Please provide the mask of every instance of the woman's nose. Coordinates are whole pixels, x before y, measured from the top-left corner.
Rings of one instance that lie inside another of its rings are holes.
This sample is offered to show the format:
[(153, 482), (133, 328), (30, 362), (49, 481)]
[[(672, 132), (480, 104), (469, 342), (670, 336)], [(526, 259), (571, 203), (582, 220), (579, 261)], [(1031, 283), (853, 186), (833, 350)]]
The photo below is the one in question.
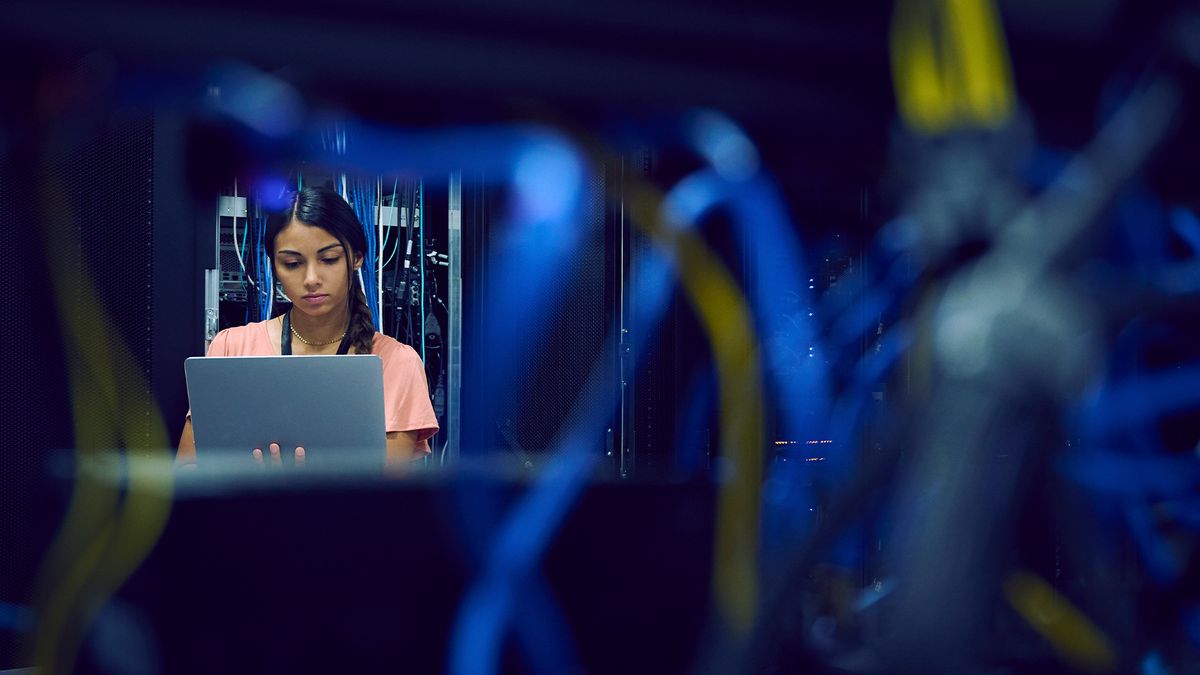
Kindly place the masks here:
[(317, 267), (314, 265), (308, 265), (306, 269), (305, 277), (304, 281), (305, 285), (311, 287), (319, 285), (320, 280), (317, 271)]

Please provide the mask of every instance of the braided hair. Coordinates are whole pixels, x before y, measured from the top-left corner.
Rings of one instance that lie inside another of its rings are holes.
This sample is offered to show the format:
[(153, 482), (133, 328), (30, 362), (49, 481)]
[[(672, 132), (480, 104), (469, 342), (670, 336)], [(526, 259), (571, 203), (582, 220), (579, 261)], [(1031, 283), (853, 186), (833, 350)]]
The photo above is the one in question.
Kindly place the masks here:
[(294, 220), (304, 225), (323, 229), (339, 240), (349, 254), (345, 256), (349, 285), (349, 323), (347, 331), (356, 354), (370, 354), (375, 332), (373, 319), (357, 274), (351, 264), (352, 257), (349, 252), (360, 257), (364, 255), (367, 247), (363, 228), (353, 209), (338, 193), (326, 187), (305, 187), (296, 193), (288, 200), (289, 206), (284, 210), (270, 215), (265, 233), (271, 265), (275, 266), (275, 241), (279, 233)]

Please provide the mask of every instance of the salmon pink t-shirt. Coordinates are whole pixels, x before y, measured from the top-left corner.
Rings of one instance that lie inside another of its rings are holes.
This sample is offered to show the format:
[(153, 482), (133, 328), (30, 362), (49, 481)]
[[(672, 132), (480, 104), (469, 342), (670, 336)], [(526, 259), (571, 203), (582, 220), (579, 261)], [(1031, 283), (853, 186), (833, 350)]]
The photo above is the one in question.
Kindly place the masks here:
[[(415, 350), (389, 336), (375, 332), (371, 352), (382, 359), (385, 422), (386, 432), (414, 432), (417, 438), (416, 453), (430, 454), (429, 439), (440, 429), (430, 400), (424, 366)], [(270, 340), (266, 321), (222, 330), (214, 338), (209, 347), (207, 356), (260, 356), (279, 355), (278, 344)]]

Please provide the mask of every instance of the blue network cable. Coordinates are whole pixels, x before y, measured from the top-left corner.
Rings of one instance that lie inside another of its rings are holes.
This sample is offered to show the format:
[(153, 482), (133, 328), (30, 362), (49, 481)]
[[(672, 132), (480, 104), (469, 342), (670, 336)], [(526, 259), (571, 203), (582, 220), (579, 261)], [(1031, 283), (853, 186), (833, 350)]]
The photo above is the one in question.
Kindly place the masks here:
[(260, 214), (257, 225), (259, 276), (260, 281), (259, 290), (261, 300), (259, 304), (260, 315), (259, 320), (267, 320), (271, 318), (273, 309), (274, 291), (273, 270), (266, 240), (266, 217)]
[[(359, 188), (359, 179), (355, 179), (352, 185), (347, 185), (345, 174), (341, 181), (340, 193), (351, 207), (360, 222), (366, 243), (366, 249), (364, 253), (364, 266), (369, 270), (372, 246), (372, 229), (369, 225), (369, 220), (364, 217), (364, 211), (362, 207), (363, 197)], [(370, 304), (371, 291), (369, 274), (359, 273), (360, 284), (369, 308)]]
[(362, 284), (368, 306), (371, 311), (374, 324), (377, 330), (381, 329), (376, 272), (378, 243), (375, 225), (376, 215), (375, 192), (364, 179), (355, 179), (354, 205), (365, 234), (367, 249), (362, 269)]
[[(383, 231), (384, 235), (382, 240), (379, 244), (380, 258), (379, 269), (385, 269), (387, 264), (390, 260), (390, 256), (386, 262), (382, 258), (383, 251), (387, 250), (388, 236), (388, 231), (385, 227)], [(391, 196), (390, 207), (397, 208), (396, 199), (399, 178), (397, 177), (394, 183), (393, 191)], [(398, 241), (399, 230), (398, 229), (399, 223), (397, 218), (396, 231), (396, 235), (395, 239)], [(381, 201), (379, 205), (380, 209), (380, 218), (382, 221), (382, 209), (383, 205)], [(395, 249), (393, 245), (393, 254)]]
[[(385, 269), (395, 257), (398, 251), (401, 238), (400, 233), (401, 224), (399, 218), (399, 207), (396, 207), (395, 194), (393, 194), (393, 206), (397, 208), (397, 222), (395, 226), (396, 232), (393, 238), (393, 243), (391, 251), (388, 256), (387, 259), (382, 262), (381, 267)], [(407, 224), (404, 225), (405, 229), (408, 229)]]

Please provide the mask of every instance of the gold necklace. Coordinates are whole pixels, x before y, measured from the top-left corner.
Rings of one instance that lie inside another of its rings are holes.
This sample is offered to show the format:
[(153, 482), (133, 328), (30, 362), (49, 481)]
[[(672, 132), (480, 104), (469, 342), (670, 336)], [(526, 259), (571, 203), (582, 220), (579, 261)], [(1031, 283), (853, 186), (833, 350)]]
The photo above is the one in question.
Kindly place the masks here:
[(345, 336), (347, 331), (343, 331), (343, 333), (337, 337), (326, 342), (311, 342), (298, 333), (294, 327), (289, 323), (290, 332), (303, 343), (310, 346), (325, 346), (340, 342)]

